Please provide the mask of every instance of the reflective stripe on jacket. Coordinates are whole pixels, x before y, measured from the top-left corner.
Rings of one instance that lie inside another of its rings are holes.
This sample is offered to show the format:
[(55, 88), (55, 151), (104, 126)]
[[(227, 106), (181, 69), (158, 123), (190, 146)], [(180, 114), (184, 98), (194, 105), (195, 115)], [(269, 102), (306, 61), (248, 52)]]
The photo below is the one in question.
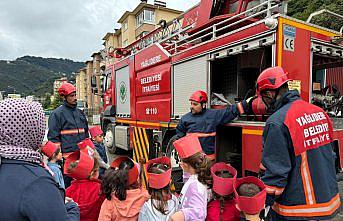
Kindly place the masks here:
[(61, 144), (61, 148), (63, 153), (67, 153), (72, 152), (78, 149), (77, 144), (83, 140), (89, 137), (88, 130), (88, 123), (86, 117), (82, 111), (75, 107), (72, 107), (65, 103), (54, 110), (50, 115), (48, 125), (49, 129), (48, 134), (48, 140), (52, 141), (52, 142)]
[(263, 135), (263, 146), (262, 165), (266, 169), (265, 174), (262, 178), (267, 187), (267, 191), (269, 195), (275, 197), (275, 202), (272, 208), (277, 214), (280, 220), (306, 220), (329, 219), (336, 214), (340, 205), (336, 175), (334, 164), (334, 154), (332, 144), (332, 127), (330, 119), (323, 110), (318, 107), (301, 100), (297, 91), (291, 91), (287, 93), (276, 103), (277, 111), (267, 120)]

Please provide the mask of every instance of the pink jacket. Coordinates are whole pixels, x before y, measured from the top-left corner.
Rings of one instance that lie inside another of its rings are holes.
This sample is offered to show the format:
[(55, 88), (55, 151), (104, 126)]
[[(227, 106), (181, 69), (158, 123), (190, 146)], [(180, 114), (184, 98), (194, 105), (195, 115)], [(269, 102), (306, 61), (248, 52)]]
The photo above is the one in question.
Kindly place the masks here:
[(127, 190), (127, 196), (126, 200), (122, 201), (116, 198), (113, 193), (111, 200), (105, 200), (102, 205), (99, 216), (98, 221), (134, 221), (138, 220), (138, 216), (142, 206), (150, 197), (148, 193), (145, 189), (134, 189), (132, 190)]

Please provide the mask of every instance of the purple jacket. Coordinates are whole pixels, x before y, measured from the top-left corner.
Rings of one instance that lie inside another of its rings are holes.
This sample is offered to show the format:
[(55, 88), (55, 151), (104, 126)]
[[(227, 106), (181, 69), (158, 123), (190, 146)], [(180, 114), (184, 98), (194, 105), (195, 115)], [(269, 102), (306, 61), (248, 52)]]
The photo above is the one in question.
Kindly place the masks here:
[(207, 204), (208, 194), (207, 187), (203, 184), (198, 181), (197, 175), (191, 175), (188, 180), (184, 185), (181, 192), (179, 199), (179, 208), (183, 213), (186, 221), (194, 220), (195, 221), (203, 221), (206, 219), (207, 213)]

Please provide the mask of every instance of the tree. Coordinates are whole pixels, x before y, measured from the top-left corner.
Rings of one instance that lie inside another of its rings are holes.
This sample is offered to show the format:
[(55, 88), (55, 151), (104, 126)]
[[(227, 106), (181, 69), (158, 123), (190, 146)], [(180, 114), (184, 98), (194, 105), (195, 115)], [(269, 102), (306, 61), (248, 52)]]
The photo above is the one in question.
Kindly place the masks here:
[[(343, 8), (343, 0), (290, 0), (288, 7), (288, 15), (305, 21), (309, 17), (312, 12), (318, 11), (322, 9), (327, 9), (334, 12), (338, 14), (342, 14)], [(312, 18), (311, 23), (315, 24), (332, 29), (338, 31), (343, 24), (343, 20), (327, 14), (323, 14)]]
[(48, 109), (50, 107), (51, 103), (51, 96), (48, 92), (47, 94), (46, 92), (44, 101), (43, 106), (44, 109)]
[(62, 96), (59, 96), (58, 94), (54, 96), (54, 100), (51, 102), (50, 109), (55, 109), (60, 106), (63, 102), (63, 100)]

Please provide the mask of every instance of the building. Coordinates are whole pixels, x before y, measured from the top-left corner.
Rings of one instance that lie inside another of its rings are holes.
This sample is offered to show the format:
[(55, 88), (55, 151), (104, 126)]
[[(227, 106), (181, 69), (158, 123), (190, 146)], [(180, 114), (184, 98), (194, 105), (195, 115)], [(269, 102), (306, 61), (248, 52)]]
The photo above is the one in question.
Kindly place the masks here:
[(91, 84), (93, 69), (93, 61), (91, 60), (89, 60), (85, 62), (86, 66), (86, 71), (87, 87), (86, 92), (87, 90), (87, 107), (88, 109), (92, 108), (93, 100), (94, 95), (92, 93), (92, 89)]
[(96, 52), (98, 53), (93, 53), (91, 57), (93, 58), (93, 69), (92, 76), (93, 100), (92, 108), (97, 112), (99, 109), (99, 112), (102, 105), (101, 100), (101, 92), (102, 94), (101, 87), (101, 82), (102, 74), (101, 76), (100, 66), (101, 58), (100, 53)]
[[(153, 4), (148, 4), (147, 1), (142, 0), (140, 4), (132, 11), (126, 11), (117, 22), (121, 25), (121, 29), (117, 29), (113, 32), (106, 33), (102, 40), (104, 41), (103, 43), (104, 49), (103, 51), (107, 53), (112, 52), (117, 48), (123, 48), (129, 45), (143, 36), (157, 28), (160, 20), (165, 20), (168, 22), (173, 20), (181, 15), (182, 11), (177, 10), (166, 7), (166, 3), (161, 1), (155, 0)], [(115, 62), (115, 58), (106, 55), (102, 55), (103, 59), (100, 65), (102, 70), (105, 70), (110, 65)]]
[[(122, 41), (121, 37), (121, 29), (115, 29), (115, 32), (113, 33), (108, 33), (102, 38), (103, 42), (104, 40), (103, 45), (105, 49), (105, 52), (113, 52), (115, 48), (120, 48), (121, 46)], [(102, 69), (106, 69), (109, 65), (114, 63), (115, 62), (115, 58), (107, 56), (103, 56), (104, 59), (101, 60), (101, 65)]]
[(54, 81), (53, 86), (53, 90), (54, 96), (57, 96), (58, 94), (58, 90), (59, 88), (62, 84), (67, 82), (67, 78), (66, 77), (62, 77), (64, 78), (57, 79)]
[(160, 20), (165, 20), (168, 22), (181, 15), (182, 11), (177, 10), (166, 7), (166, 3), (161, 1), (155, 0), (153, 4), (148, 4), (147, 1), (142, 0), (140, 4), (132, 11), (126, 11), (117, 22), (121, 24), (121, 46), (125, 47), (157, 28)]
[(76, 94), (78, 101), (78, 103), (82, 103), (83, 108), (84, 107), (87, 101), (87, 83), (86, 68), (82, 68), (77, 72), (75, 78), (76, 76)]

